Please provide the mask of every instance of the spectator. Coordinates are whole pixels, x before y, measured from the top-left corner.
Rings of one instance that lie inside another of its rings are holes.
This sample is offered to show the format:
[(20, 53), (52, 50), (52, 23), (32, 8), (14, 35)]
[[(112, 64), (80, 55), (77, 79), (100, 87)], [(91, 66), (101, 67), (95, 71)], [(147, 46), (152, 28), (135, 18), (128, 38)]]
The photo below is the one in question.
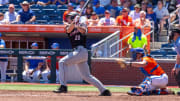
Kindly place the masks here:
[[(8, 60), (6, 59), (0, 59), (0, 63), (1, 77), (1, 82), (6, 82), (6, 73), (8, 62)], [(6, 46), (5, 42), (2, 38), (2, 34), (0, 32), (0, 47), (1, 49), (6, 48)], [(5, 55), (0, 55), (0, 57), (8, 57)]]
[(93, 8), (91, 5), (90, 5), (88, 5), (85, 11), (85, 15), (89, 20), (91, 16), (92, 16)]
[(14, 4), (10, 4), (8, 10), (10, 10), (6, 12), (5, 15), (4, 19), (5, 19), (10, 23), (15, 23), (18, 15), (16, 11), (15, 13), (15, 9)]
[(154, 10), (154, 11), (156, 14), (157, 19), (157, 23), (161, 25), (160, 26), (159, 32), (161, 33), (165, 24), (167, 23), (167, 19), (169, 18), (169, 13), (167, 9), (167, 7), (166, 9), (163, 5), (163, 1), (158, 1), (158, 5)]
[(68, 0), (68, 3), (72, 3), (74, 5), (78, 5), (79, 4), (79, 0)]
[(147, 27), (151, 27), (151, 24), (149, 20), (147, 19), (146, 18), (146, 12), (145, 11), (141, 11), (140, 14), (140, 18), (135, 20), (134, 22), (134, 26), (135, 25), (142, 28)]
[(176, 10), (177, 1), (175, 0), (166, 0), (165, 8), (166, 7), (168, 9), (169, 13), (170, 13)]
[(46, 6), (48, 4), (49, 0), (35, 0), (38, 2), (36, 4), (43, 6)]
[[(41, 70), (43, 66), (44, 60), (42, 59), (27, 59), (25, 62), (25, 66), (24, 70), (22, 74), (23, 76), (23, 80), (29, 82), (38, 82), (39, 81), (39, 77), (41, 73)], [(36, 43), (32, 43), (31, 48), (34, 49), (38, 49), (38, 44)], [(36, 56), (34, 56), (28, 56), (28, 58), (32, 58)], [(32, 76), (32, 80), (31, 78)]]
[[(48, 77), (50, 76), (51, 70), (50, 72), (51, 66), (51, 56), (48, 56), (46, 62), (46, 68), (42, 73), (42, 77), (45, 83), (48, 83)], [(57, 59), (56, 66), (56, 83), (60, 82), (59, 81), (59, 68), (58, 61), (63, 57), (61, 56), (57, 56), (56, 59)], [(51, 46), (52, 49), (55, 50), (61, 49), (60, 48), (58, 43), (53, 43)]]
[(180, 4), (180, 0), (176, 0), (177, 4)]
[(67, 24), (67, 20), (66, 16), (71, 12), (73, 11), (74, 7), (72, 3), (69, 3), (68, 6), (68, 10), (64, 12), (63, 16), (63, 20), (64, 24)]
[(141, 2), (141, 10), (146, 12), (147, 8), (147, 2), (144, 0)]
[(22, 8), (23, 9), (19, 10), (18, 15), (16, 21), (20, 23), (21, 25), (21, 23), (24, 24), (31, 24), (36, 20), (36, 16), (35, 16), (33, 11), (31, 10), (29, 6), (31, 5), (26, 1), (23, 1), (23, 3), (21, 3)]
[(158, 31), (158, 27), (156, 15), (153, 10), (153, 6), (150, 4), (147, 5), (147, 10), (146, 19), (147, 19), (152, 22), (151, 25), (152, 26), (154, 27), (154, 31), (156, 36), (155, 37), (158, 42), (159, 40), (159, 36), (158, 38), (159, 34)]
[(130, 50), (127, 52), (131, 53), (132, 59), (133, 60), (135, 60), (136, 54), (135, 56), (134, 49), (137, 48), (144, 48), (142, 49), (146, 50), (147, 42), (147, 37), (142, 33), (140, 28), (136, 27), (135, 26), (134, 31), (130, 37), (129, 38), (127, 44), (128, 42), (129, 48)]
[(100, 2), (99, 1), (92, 4), (94, 5), (93, 9), (100, 18), (104, 16), (105, 8), (101, 6), (100, 7)]
[(9, 0), (0, 0), (0, 6), (7, 5), (9, 2)]
[(152, 0), (152, 5), (157, 6), (158, 0)]
[(2, 13), (0, 13), (0, 24), (8, 24), (9, 22), (5, 19), (4, 18), (4, 14)]
[(111, 0), (99, 0), (100, 4), (100, 6), (104, 7), (106, 9), (108, 6), (109, 4), (110, 6)]
[(134, 10), (134, 6), (132, 4), (131, 0), (126, 0), (124, 4), (123, 3), (123, 8), (129, 8), (130, 10)]
[(116, 18), (116, 22), (118, 26), (132, 26), (133, 25), (132, 20), (133, 19), (129, 16), (128, 15), (129, 9), (127, 8), (123, 8), (122, 13), (122, 15), (121, 15)]
[(99, 19), (98, 15), (94, 12), (93, 11), (92, 15), (88, 21), (88, 25), (91, 26), (97, 26), (99, 21)]
[(62, 6), (66, 7), (65, 4), (66, 4), (66, 0), (50, 0), (52, 3), (53, 4), (57, 6), (57, 7), (61, 7)]
[(140, 10), (141, 8), (139, 4), (136, 4), (134, 7), (135, 10), (131, 11), (129, 15), (132, 19), (133, 21), (133, 23), (136, 19), (140, 18)]
[(143, 2), (143, 0), (136, 0), (137, 5), (138, 4), (142, 4), (140, 3)]
[(117, 0), (112, 0), (111, 3), (112, 4), (108, 6), (107, 9), (108, 10), (110, 11), (111, 17), (112, 17), (116, 18), (119, 14), (121, 10), (122, 12), (122, 8), (119, 7), (117, 3)]
[(81, 8), (82, 9), (85, 3), (85, 0), (80, 0), (80, 4), (76, 7), (76, 9)]
[(146, 18), (153, 22), (155, 22), (153, 23), (157, 25), (157, 20), (156, 15), (153, 10), (153, 5), (149, 4), (147, 6), (147, 11)]
[(107, 9), (105, 12), (105, 17), (100, 19), (98, 23), (98, 26), (115, 26), (116, 25), (115, 20), (115, 18), (111, 17), (110, 18), (110, 13)]
[(179, 4), (176, 6), (177, 8), (175, 12), (175, 14), (171, 14), (171, 21), (174, 21), (176, 19), (176, 15), (178, 15), (179, 19), (179, 25), (180, 23), (180, 4)]
[(117, 0), (119, 6), (123, 6), (126, 0)]

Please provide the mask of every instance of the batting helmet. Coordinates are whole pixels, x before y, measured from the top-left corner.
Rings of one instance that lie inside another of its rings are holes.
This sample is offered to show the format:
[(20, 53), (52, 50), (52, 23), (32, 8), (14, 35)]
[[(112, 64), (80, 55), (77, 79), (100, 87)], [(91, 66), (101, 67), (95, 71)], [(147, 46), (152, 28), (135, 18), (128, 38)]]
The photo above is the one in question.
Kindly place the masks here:
[(38, 44), (35, 42), (31, 44), (31, 47), (38, 47)]
[(78, 15), (80, 15), (76, 12), (69, 12), (71, 13), (67, 14), (67, 16), (71, 16), (71, 20), (72, 20)]
[(51, 48), (59, 48), (59, 44), (57, 43), (53, 43), (51, 46)]

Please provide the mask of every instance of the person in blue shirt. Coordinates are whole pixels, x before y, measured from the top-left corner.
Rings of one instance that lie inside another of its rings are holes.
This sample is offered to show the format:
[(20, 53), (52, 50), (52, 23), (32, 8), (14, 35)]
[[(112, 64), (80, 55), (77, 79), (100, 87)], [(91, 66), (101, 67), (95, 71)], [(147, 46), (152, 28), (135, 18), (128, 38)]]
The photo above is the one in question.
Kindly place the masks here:
[[(25, 62), (25, 65), (24, 70), (22, 74), (23, 76), (23, 80), (29, 82), (38, 82), (40, 78), (39, 77), (43, 68), (44, 63), (44, 59), (43, 58), (41, 59), (33, 59), (31, 58), (35, 58), (35, 56), (28, 56)], [(34, 49), (38, 49), (38, 44), (36, 43), (32, 43), (31, 48)], [(36, 57), (40, 57), (41, 56), (36, 56)], [(32, 80), (31, 78), (32, 76)]]
[(22, 8), (23, 9), (19, 10), (18, 14), (17, 19), (16, 21), (20, 24), (32, 24), (36, 19), (36, 17), (34, 13), (30, 8), (29, 6), (31, 5), (26, 1), (22, 2), (24, 3), (21, 3)]
[[(6, 80), (6, 73), (8, 62), (8, 60), (6, 59), (0, 59), (0, 63), (1, 77), (1, 82), (5, 82)], [(3, 49), (1, 48), (6, 48), (6, 46), (5, 42), (2, 38), (2, 34), (0, 32), (0, 48)], [(7, 55), (0, 55), (0, 57), (7, 57)]]
[(154, 31), (156, 36), (156, 40), (159, 41), (159, 36), (158, 29), (158, 25), (157, 21), (156, 14), (153, 10), (153, 5), (149, 4), (148, 3), (147, 8), (146, 18), (150, 20), (152, 23), (151, 23), (154, 28)]
[(122, 10), (122, 8), (118, 6), (117, 0), (112, 0), (111, 3), (112, 4), (107, 7), (107, 10), (109, 10), (111, 15), (111, 17), (117, 18), (115, 17), (119, 16), (119, 14)]
[(96, 13), (100, 18), (104, 16), (105, 8), (101, 6), (100, 7), (100, 2), (98, 0), (97, 2), (93, 2), (94, 7), (93, 8), (94, 12), (96, 12)]

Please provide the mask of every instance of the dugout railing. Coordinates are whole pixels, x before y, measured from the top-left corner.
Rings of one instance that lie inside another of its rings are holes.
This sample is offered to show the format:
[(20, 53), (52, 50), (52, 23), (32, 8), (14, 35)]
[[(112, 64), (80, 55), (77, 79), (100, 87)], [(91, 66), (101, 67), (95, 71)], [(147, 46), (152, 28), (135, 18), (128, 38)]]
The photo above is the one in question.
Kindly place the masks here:
[[(17, 57), (17, 80), (18, 82), (22, 82), (23, 81), (22, 77), (23, 67), (23, 59), (28, 59), (24, 56), (51, 56), (51, 68), (52, 66), (51, 70), (50, 83), (55, 83), (56, 81), (56, 56), (64, 56), (68, 54), (68, 53), (72, 51), (71, 49), (61, 49), (57, 50), (47, 49), (34, 49), (36, 50), (32, 49), (0, 49), (0, 55), (7, 55), (11, 57), (0, 57), (1, 59), (4, 58), (10, 59), (11, 58), (15, 58), (10, 56), (14, 56)], [(90, 57), (89, 55), (89, 59), (88, 63), (90, 66)], [(33, 59), (38, 59), (36, 58), (35, 58)], [(89, 54), (90, 55), (90, 51)]]

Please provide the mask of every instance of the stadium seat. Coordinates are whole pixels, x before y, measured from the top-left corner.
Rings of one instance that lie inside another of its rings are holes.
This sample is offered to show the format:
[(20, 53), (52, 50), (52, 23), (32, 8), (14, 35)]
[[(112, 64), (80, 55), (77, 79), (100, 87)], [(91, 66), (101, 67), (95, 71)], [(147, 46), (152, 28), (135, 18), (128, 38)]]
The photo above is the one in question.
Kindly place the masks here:
[(50, 21), (46, 23), (50, 25), (56, 24), (54, 22)]
[(161, 58), (162, 57), (166, 57), (167, 53), (165, 50), (160, 50), (162, 49), (158, 50), (152, 51), (150, 53), (151, 56), (156, 58), (157, 57)]
[(162, 43), (161, 48), (169, 48), (174, 47), (174, 45), (172, 44), (167, 43), (169, 44), (163, 44)]
[(47, 24), (47, 20), (37, 20), (36, 19), (35, 24)]
[(38, 9), (42, 9), (42, 6), (35, 4), (34, 4), (29, 7), (33, 10), (36, 9), (34, 10)]

